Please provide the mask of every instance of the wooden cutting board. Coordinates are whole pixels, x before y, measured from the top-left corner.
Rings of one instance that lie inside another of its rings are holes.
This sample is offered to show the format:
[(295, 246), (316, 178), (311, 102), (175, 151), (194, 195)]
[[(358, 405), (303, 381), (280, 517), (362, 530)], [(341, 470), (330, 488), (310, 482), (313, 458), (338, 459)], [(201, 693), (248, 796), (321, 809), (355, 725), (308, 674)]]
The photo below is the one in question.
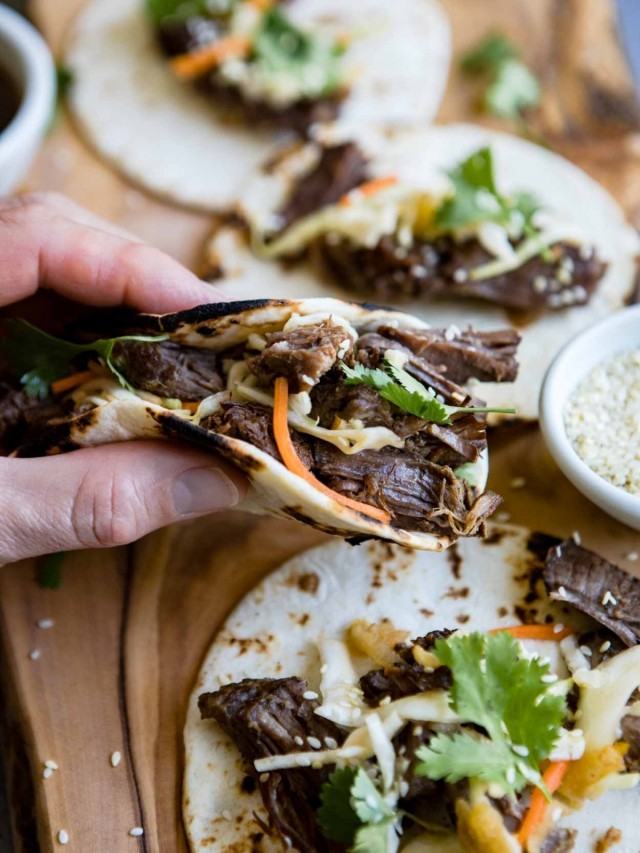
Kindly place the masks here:
[[(290, 556), (325, 539), (323, 535), (292, 523), (231, 513), (158, 533), (130, 548), (72, 554), (64, 562), (61, 588), (48, 591), (37, 586), (33, 561), (0, 569), (0, 668), (4, 690), (2, 716), (17, 852), (57, 851), (59, 831), (69, 833), (68, 849), (85, 853), (173, 853), (187, 850), (180, 819), (183, 720), (187, 698), (200, 662), (222, 618), (256, 580)], [(534, 130), (593, 174), (614, 192), (634, 220), (640, 222), (640, 143), (637, 110), (615, 36), (611, 8), (605, 0), (482, 0), (443, 0), (453, 23), (457, 55), (493, 27), (503, 29), (519, 42), (547, 88), (544, 104), (533, 121)], [(512, 521), (562, 536), (578, 529), (585, 543), (634, 572), (640, 537), (594, 508), (559, 474), (534, 425), (506, 427), (491, 435), (491, 487), (505, 496), (504, 511)], [(207, 217), (171, 208), (128, 186), (89, 152), (65, 117), (49, 137), (28, 182), (30, 188), (62, 190), (95, 211), (127, 227), (195, 267), (210, 223)], [(55, 50), (59, 52), (66, 27), (82, 0), (38, 0), (31, 11)], [(441, 113), (442, 120), (472, 119), (477, 88), (454, 71)], [(44, 779), (44, 761), (54, 761), (59, 768)], [(131, 828), (144, 826), (144, 836), (129, 836)], [(50, 628), (36, 627), (39, 619), (54, 620)], [(122, 755), (117, 768), (110, 763), (114, 751)]]

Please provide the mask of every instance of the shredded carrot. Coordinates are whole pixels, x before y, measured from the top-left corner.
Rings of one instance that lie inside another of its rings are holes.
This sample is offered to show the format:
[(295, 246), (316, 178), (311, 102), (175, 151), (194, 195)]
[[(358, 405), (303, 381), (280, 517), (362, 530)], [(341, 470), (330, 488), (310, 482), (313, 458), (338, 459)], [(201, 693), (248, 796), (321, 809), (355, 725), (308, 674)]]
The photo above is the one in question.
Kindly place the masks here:
[(198, 401), (190, 401), (186, 402), (181, 402), (181, 407), (184, 409), (194, 413), (196, 412), (200, 404)]
[[(537, 787), (533, 792), (529, 808), (517, 835), (517, 839), (524, 849), (533, 834), (543, 822), (549, 804), (541, 790)], [(552, 762), (542, 776), (543, 781), (550, 793), (555, 792), (559, 787), (568, 769), (570, 762), (564, 759), (563, 761)]]
[(287, 469), (305, 480), (317, 489), (340, 503), (354, 510), (384, 523), (389, 523), (391, 519), (390, 514), (383, 510), (346, 497), (328, 488), (309, 471), (298, 456), (291, 438), (288, 423), (288, 380), (284, 377), (278, 377), (275, 382), (273, 426), (275, 440), (280, 454)]
[(367, 197), (396, 184), (398, 180), (396, 176), (388, 176), (384, 177), (378, 178), (369, 181), (362, 184), (343, 196), (338, 203), (342, 206), (347, 206), (351, 205), (355, 196)]
[(274, 0), (249, 0), (250, 4), (256, 7), (260, 10), (266, 11), (268, 9), (274, 4)]
[(170, 60), (170, 66), (175, 75), (181, 79), (192, 79), (200, 76), (218, 65), (225, 60), (235, 58), (243, 58), (247, 56), (251, 47), (251, 42), (249, 38), (243, 35), (236, 35), (223, 38), (195, 51), (176, 56)]
[(572, 629), (564, 627), (557, 630), (558, 626), (551, 624), (539, 625), (541, 624), (524, 624), (509, 627), (492, 629), (488, 633), (493, 634), (503, 632), (508, 632), (512, 636), (518, 639), (559, 641), (574, 633)]
[(54, 395), (68, 391), (93, 378), (94, 374), (91, 370), (85, 370), (87, 371), (78, 372), (51, 383), (51, 391)]

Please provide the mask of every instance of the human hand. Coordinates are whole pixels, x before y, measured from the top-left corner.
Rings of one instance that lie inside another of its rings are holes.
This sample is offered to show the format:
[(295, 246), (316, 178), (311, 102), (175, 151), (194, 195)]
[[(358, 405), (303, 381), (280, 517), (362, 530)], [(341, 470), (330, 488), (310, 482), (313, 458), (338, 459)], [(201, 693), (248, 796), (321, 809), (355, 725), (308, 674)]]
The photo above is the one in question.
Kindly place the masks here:
[[(56, 551), (126, 544), (163, 525), (237, 505), (245, 491), (245, 482), (237, 470), (212, 454), (168, 442), (137, 441), (79, 450), (65, 456), (31, 459), (0, 458), (0, 564)], [(59, 195), (39, 194), (0, 200), (0, 307), (33, 295), (40, 288), (51, 289), (63, 296), (90, 306), (115, 306), (123, 304), (142, 311), (161, 313), (176, 311), (225, 298), (162, 252), (139, 242), (128, 233), (104, 221)]]

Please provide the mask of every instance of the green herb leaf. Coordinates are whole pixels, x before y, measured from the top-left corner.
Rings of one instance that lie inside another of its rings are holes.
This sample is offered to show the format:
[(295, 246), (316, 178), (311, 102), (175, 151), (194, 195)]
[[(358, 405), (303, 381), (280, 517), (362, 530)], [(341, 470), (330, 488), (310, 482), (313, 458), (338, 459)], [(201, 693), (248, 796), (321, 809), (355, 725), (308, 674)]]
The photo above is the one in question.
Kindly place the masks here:
[(495, 33), (490, 35), (461, 60), (461, 69), (466, 73), (473, 75), (485, 75), (488, 79), (482, 103), (486, 111), (503, 118), (521, 118), (523, 111), (539, 103), (541, 92), (539, 83), (528, 67), (521, 60), (517, 49), (503, 34)]
[(328, 781), (323, 784), (320, 794), (321, 805), (317, 813), (317, 820), (323, 834), (327, 838), (338, 842), (347, 846), (353, 843), (357, 831), (361, 826), (361, 822), (351, 804), (351, 788), (354, 782), (356, 774), (355, 769), (349, 767), (335, 770), (330, 774)]
[(336, 91), (342, 84), (342, 72), (340, 60), (343, 50), (336, 42), (324, 36), (320, 33), (303, 31), (292, 23), (276, 4), (264, 14), (261, 25), (256, 34), (253, 46), (253, 59), (267, 73), (277, 75), (283, 74), (298, 77), (305, 97), (320, 97)]
[(363, 767), (359, 767), (351, 787), (352, 806), (360, 821), (365, 824), (378, 824), (395, 818), (395, 811), (386, 802), (371, 778), (367, 774)]
[(74, 358), (81, 353), (93, 353), (102, 357), (105, 363), (123, 386), (130, 390), (134, 390), (111, 359), (114, 347), (119, 341), (133, 341), (156, 342), (168, 339), (166, 335), (156, 337), (133, 335), (107, 339), (101, 339), (85, 344), (77, 344), (68, 342), (45, 333), (24, 320), (7, 320), (1, 325), (7, 336), (0, 338), (0, 349), (3, 353), (11, 370), (20, 380), (29, 396), (44, 400), (50, 393), (50, 387), (53, 382), (68, 375)]
[(484, 100), (487, 111), (504, 118), (518, 118), (525, 110), (538, 104), (540, 100), (541, 91), (538, 81), (525, 64), (518, 60), (512, 59), (501, 64), (493, 80), (486, 90)]
[(485, 781), (498, 783), (506, 793), (512, 796), (530, 782), (543, 786), (538, 764), (548, 756), (557, 737), (566, 713), (565, 697), (549, 695), (545, 678), (550, 672), (549, 664), (536, 658), (528, 659), (522, 656), (519, 643), (506, 632), (488, 636), (478, 633), (436, 641), (434, 653), (452, 671), (453, 683), (450, 692), (451, 707), (466, 721), (477, 725), (486, 731), (489, 740), (466, 733), (462, 736), (439, 735), (417, 753), (421, 761), (417, 772), (434, 779), (480, 778)]
[(479, 413), (490, 412), (515, 413), (515, 409), (505, 409), (458, 407), (446, 405), (437, 400), (433, 389), (428, 389), (405, 371), (385, 362), (386, 372), (378, 368), (372, 369), (356, 363), (353, 368), (341, 362), (341, 367), (346, 377), (345, 384), (352, 385), (366, 384), (377, 390), (382, 397), (406, 412), (428, 422), (440, 424), (451, 424), (451, 414), (458, 412)]
[(60, 552), (42, 557), (37, 566), (37, 581), (39, 586), (50, 589), (56, 589), (60, 586), (62, 579), (62, 565), (67, 552)]
[(364, 826), (357, 831), (354, 844), (349, 853), (387, 853), (388, 849), (388, 839), (389, 827), (392, 821), (384, 821), (386, 822)]
[(504, 62), (517, 57), (517, 51), (513, 44), (501, 33), (492, 33), (461, 58), (460, 67), (465, 73), (474, 74), (496, 71)]
[(153, 22), (157, 25), (162, 23), (168, 19), (185, 20), (194, 17), (213, 17), (215, 13), (222, 14), (228, 14), (235, 0), (230, 0), (212, 3), (211, 0), (145, 0), (147, 13)]

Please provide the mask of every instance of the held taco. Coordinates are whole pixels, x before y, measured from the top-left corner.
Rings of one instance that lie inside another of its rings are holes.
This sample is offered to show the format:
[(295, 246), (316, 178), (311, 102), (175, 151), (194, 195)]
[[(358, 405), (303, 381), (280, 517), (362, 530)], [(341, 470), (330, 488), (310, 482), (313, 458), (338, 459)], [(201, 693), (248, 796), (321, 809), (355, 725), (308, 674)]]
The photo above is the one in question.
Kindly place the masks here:
[(484, 490), (487, 472), (485, 407), (463, 387), (467, 379), (509, 381), (516, 375), (517, 332), (448, 333), (399, 312), (328, 299), (209, 304), (180, 314), (134, 316), (115, 338), (85, 338), (82, 344), (69, 344), (44, 335), (28, 325), (9, 321), (5, 353), (25, 388), (8, 392), (0, 406), (0, 441), (24, 455), (43, 455), (112, 441), (164, 437), (194, 441), (227, 457), (246, 472), (253, 486), (245, 505), (248, 510), (295, 518), (344, 537), (379, 537), (413, 547), (440, 550), (460, 536), (478, 535), (500, 498)]
[(185, 730), (184, 819), (192, 853), (204, 853), (213, 837), (219, 853), (291, 849), (300, 853), (522, 853), (588, 853), (609, 848), (631, 853), (637, 848), (640, 765), (640, 720), (636, 698), (640, 680), (639, 581), (579, 545), (513, 527), (492, 527), (489, 539), (460, 541), (453, 554), (410, 553), (373, 542), (355, 550), (333, 542), (302, 554), (268, 577), (237, 606), (214, 640), (191, 698)]
[(214, 211), (233, 203), (247, 173), (268, 154), (269, 130), (287, 130), (306, 135), (322, 122), (337, 119), (345, 126), (429, 123), (437, 111), (445, 87), (450, 55), (449, 21), (436, 0), (358, 0), (357, 4), (334, 0), (293, 0), (284, 3), (254, 0), (91, 0), (76, 21), (65, 58), (75, 77), (69, 103), (80, 125), (96, 149), (134, 180), (173, 201)]
[[(536, 417), (539, 386), (548, 363), (564, 342), (605, 314), (622, 306), (634, 287), (638, 241), (617, 205), (594, 181), (560, 156), (520, 139), (469, 125), (453, 125), (395, 134), (390, 138), (362, 133), (349, 142), (331, 135), (285, 150), (247, 185), (237, 211), (248, 229), (255, 258), (230, 225), (217, 230), (210, 244), (210, 259), (221, 275), (221, 285), (240, 298), (257, 274), (271, 296), (359, 293), (384, 302), (408, 304), (411, 312), (443, 327), (456, 322), (461, 312), (477, 328), (493, 328), (508, 322), (523, 327), (522, 373), (515, 389), (520, 417)], [(491, 405), (502, 405), (500, 387), (487, 389)]]

